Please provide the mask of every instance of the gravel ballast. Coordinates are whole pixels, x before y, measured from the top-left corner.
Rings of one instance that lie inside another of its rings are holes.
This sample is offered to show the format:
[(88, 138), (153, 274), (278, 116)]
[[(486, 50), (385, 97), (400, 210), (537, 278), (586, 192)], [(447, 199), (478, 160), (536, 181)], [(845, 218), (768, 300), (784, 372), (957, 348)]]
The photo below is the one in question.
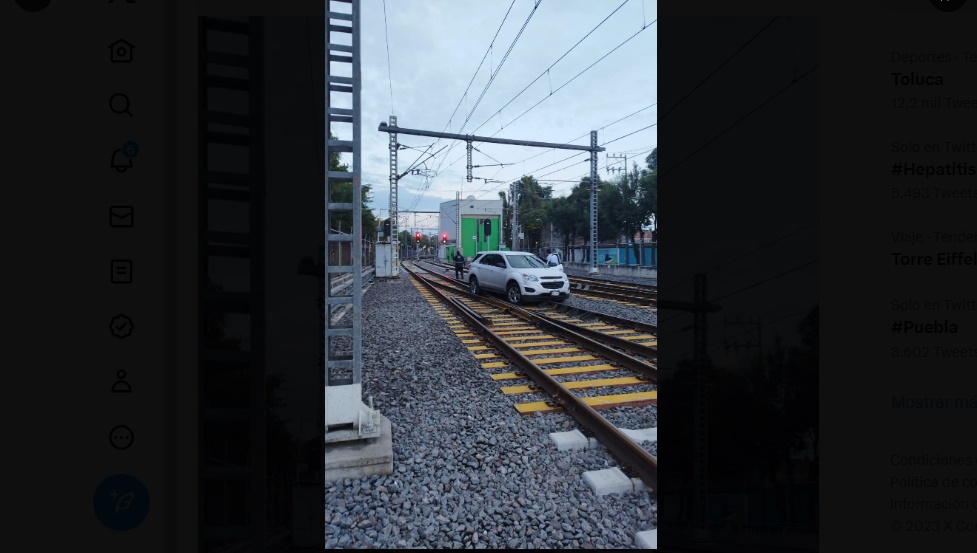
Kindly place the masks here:
[[(494, 382), (423, 297), (404, 272), (401, 279), (376, 281), (363, 295), (363, 398), (373, 395), (375, 407), (392, 422), (394, 474), (326, 483), (326, 547), (550, 548), (634, 548), (636, 532), (656, 528), (658, 503), (648, 492), (595, 496), (583, 479), (583, 472), (620, 466), (604, 448), (558, 452), (547, 435), (579, 427), (567, 414), (520, 416), (512, 405), (523, 400), (501, 394), (499, 388), (516, 382)], [(652, 409), (642, 408), (631, 417), (624, 408), (611, 410), (614, 424), (626, 428), (644, 428), (657, 422)], [(616, 316), (631, 316), (613, 307)]]

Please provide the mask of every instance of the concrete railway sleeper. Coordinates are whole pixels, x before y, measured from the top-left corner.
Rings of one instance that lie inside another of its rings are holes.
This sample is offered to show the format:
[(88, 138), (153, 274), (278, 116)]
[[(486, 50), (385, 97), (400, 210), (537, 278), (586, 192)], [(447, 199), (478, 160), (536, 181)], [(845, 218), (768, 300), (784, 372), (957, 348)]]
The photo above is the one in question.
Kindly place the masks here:
[[(537, 355), (532, 351), (524, 351), (509, 341), (521, 333), (544, 340), (552, 341), (553, 335), (558, 335), (584, 349), (605, 357), (603, 365), (614, 371), (623, 367), (640, 372), (638, 382), (657, 381), (656, 370), (654, 366), (569, 330), (558, 323), (544, 320), (539, 316), (506, 304), (503, 313), (489, 314), (469, 305), (467, 310), (456, 301), (449, 301), (449, 296), (433, 283), (405, 265), (405, 270), (432, 295), (449, 307), (474, 333), (466, 332), (456, 324), (454, 329), (459, 338), (469, 336), (470, 343), (478, 343), (475, 332), (508, 361), (501, 364), (517, 369), (516, 377), (526, 376), (535, 383), (525, 393), (544, 392), (550, 399), (543, 402), (543, 408), (564, 411), (591, 433), (613, 455), (627, 468), (633, 471), (651, 490), (657, 490), (657, 461), (653, 456), (596, 411), (603, 406), (619, 406), (623, 404), (657, 404), (657, 392), (634, 394), (620, 394), (628, 397), (603, 396), (580, 398), (571, 390), (588, 386), (584, 384), (562, 383), (554, 377), (560, 369), (544, 369), (541, 365), (583, 361), (603, 361), (598, 357), (587, 355), (574, 355), (544, 359), (531, 360), (529, 356)], [(511, 324), (514, 316), (546, 327), (545, 332), (527, 327), (520, 330), (518, 324)], [(592, 387), (602, 385), (591, 381), (582, 381)], [(566, 367), (573, 371), (581, 367)]]

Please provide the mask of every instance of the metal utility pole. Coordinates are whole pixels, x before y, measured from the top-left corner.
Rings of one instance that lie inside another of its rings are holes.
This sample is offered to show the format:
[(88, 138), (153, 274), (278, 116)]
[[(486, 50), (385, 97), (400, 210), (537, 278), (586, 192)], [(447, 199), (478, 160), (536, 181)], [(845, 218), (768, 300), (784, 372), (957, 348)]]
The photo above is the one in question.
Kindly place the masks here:
[(606, 154), (606, 160), (617, 159), (624, 159), (624, 167), (610, 167), (605, 164), (605, 170), (610, 173), (611, 172), (619, 172), (624, 171), (626, 177), (627, 175), (627, 154)]
[(694, 362), (696, 374), (696, 390), (693, 426), (694, 430), (694, 498), (693, 503), (694, 525), (693, 538), (699, 540), (708, 539), (707, 512), (707, 484), (708, 480), (707, 461), (708, 428), (707, 405), (708, 388), (706, 332), (707, 334), (706, 285), (706, 274), (697, 272), (694, 276), (694, 301), (695, 305), (693, 330), (694, 350)]
[(473, 145), (471, 140), (467, 140), (467, 182), (472, 182), (473, 178), (472, 171), (473, 167), (472, 154), (473, 149)]
[(591, 147), (590, 150), (590, 174), (591, 196), (590, 224), (591, 232), (591, 266), (588, 272), (590, 274), (599, 274), (599, 270), (597, 266), (597, 226), (598, 222), (597, 207), (598, 181), (597, 170), (598, 166), (597, 151), (597, 131), (591, 131), (590, 136)]
[(693, 431), (693, 508), (692, 512), (693, 526), (693, 539), (700, 540), (708, 540), (707, 513), (708, 482), (707, 461), (708, 419), (707, 414), (708, 385), (707, 313), (721, 311), (721, 305), (707, 303), (707, 282), (705, 273), (695, 273), (693, 281), (693, 302), (671, 301), (663, 300), (658, 302), (659, 310), (692, 311), (694, 316), (693, 329), (693, 356), (695, 376)]
[(521, 251), (519, 240), (519, 200), (521, 184), (521, 180), (515, 182), (510, 185), (511, 200), (512, 208), (512, 237), (513, 251)]
[[(390, 251), (391, 258), (390, 277), (396, 277), (399, 273), (399, 233), (398, 210), (398, 146), (396, 133), (390, 133), (389, 138), (390, 168), (389, 174), (390, 184), (390, 218), (391, 222)], [(396, 128), (397, 124), (397, 117), (392, 114), (389, 118), (389, 124), (392, 128)]]
[[(325, 20), (326, 49), (325, 72), (328, 89), (325, 95), (326, 157), (327, 163), (333, 153), (350, 153), (352, 172), (327, 171), (325, 187), (325, 243), (327, 251), (324, 260), (324, 317), (326, 321), (325, 443), (377, 438), (380, 434), (377, 412), (362, 402), (362, 240), (361, 138), (360, 125), (361, 62), (360, 39), (360, 4), (358, 0), (350, 0), (350, 13), (329, 11)], [(350, 234), (333, 233), (331, 221), (335, 214), (350, 213), (354, 225)], [(331, 321), (331, 311), (345, 305), (352, 305), (351, 324), (335, 327)], [(352, 202), (335, 202), (333, 193), (338, 183), (352, 183)], [(347, 95), (351, 108), (332, 107), (332, 93)], [(346, 139), (338, 138), (343, 133), (334, 127), (334, 123), (352, 123), (352, 136)], [(336, 75), (332, 69), (333, 64), (350, 64), (350, 76)], [(349, 34), (351, 45), (333, 43), (333, 36)], [(335, 280), (344, 277), (351, 279), (352, 286), (339, 286)], [(391, 217), (392, 231), (396, 224), (396, 215)], [(351, 252), (348, 261), (344, 252)], [(351, 353), (338, 354), (344, 350)]]

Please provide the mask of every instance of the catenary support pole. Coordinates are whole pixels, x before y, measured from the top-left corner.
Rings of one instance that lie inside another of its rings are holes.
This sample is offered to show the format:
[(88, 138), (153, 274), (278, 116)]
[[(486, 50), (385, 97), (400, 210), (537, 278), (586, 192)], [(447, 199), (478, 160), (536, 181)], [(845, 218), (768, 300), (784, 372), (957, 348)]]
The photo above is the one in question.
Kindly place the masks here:
[(590, 133), (591, 150), (590, 148), (590, 178), (591, 194), (590, 225), (590, 242), (591, 240), (590, 257), (591, 265), (588, 272), (591, 274), (598, 274), (599, 270), (597, 266), (598, 222), (597, 202), (598, 186), (598, 178), (597, 174), (598, 162), (598, 157), (597, 131), (595, 130)]

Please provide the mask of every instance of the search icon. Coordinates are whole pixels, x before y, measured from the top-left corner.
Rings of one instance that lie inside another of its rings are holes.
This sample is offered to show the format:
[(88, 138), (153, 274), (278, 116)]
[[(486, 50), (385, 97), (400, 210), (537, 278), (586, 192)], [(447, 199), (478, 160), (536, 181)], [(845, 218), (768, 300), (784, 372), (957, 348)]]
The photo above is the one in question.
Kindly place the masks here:
[(127, 95), (120, 93), (115, 93), (110, 99), (110, 108), (113, 113), (119, 114), (126, 113), (132, 117), (133, 115), (129, 110), (130, 101)]

